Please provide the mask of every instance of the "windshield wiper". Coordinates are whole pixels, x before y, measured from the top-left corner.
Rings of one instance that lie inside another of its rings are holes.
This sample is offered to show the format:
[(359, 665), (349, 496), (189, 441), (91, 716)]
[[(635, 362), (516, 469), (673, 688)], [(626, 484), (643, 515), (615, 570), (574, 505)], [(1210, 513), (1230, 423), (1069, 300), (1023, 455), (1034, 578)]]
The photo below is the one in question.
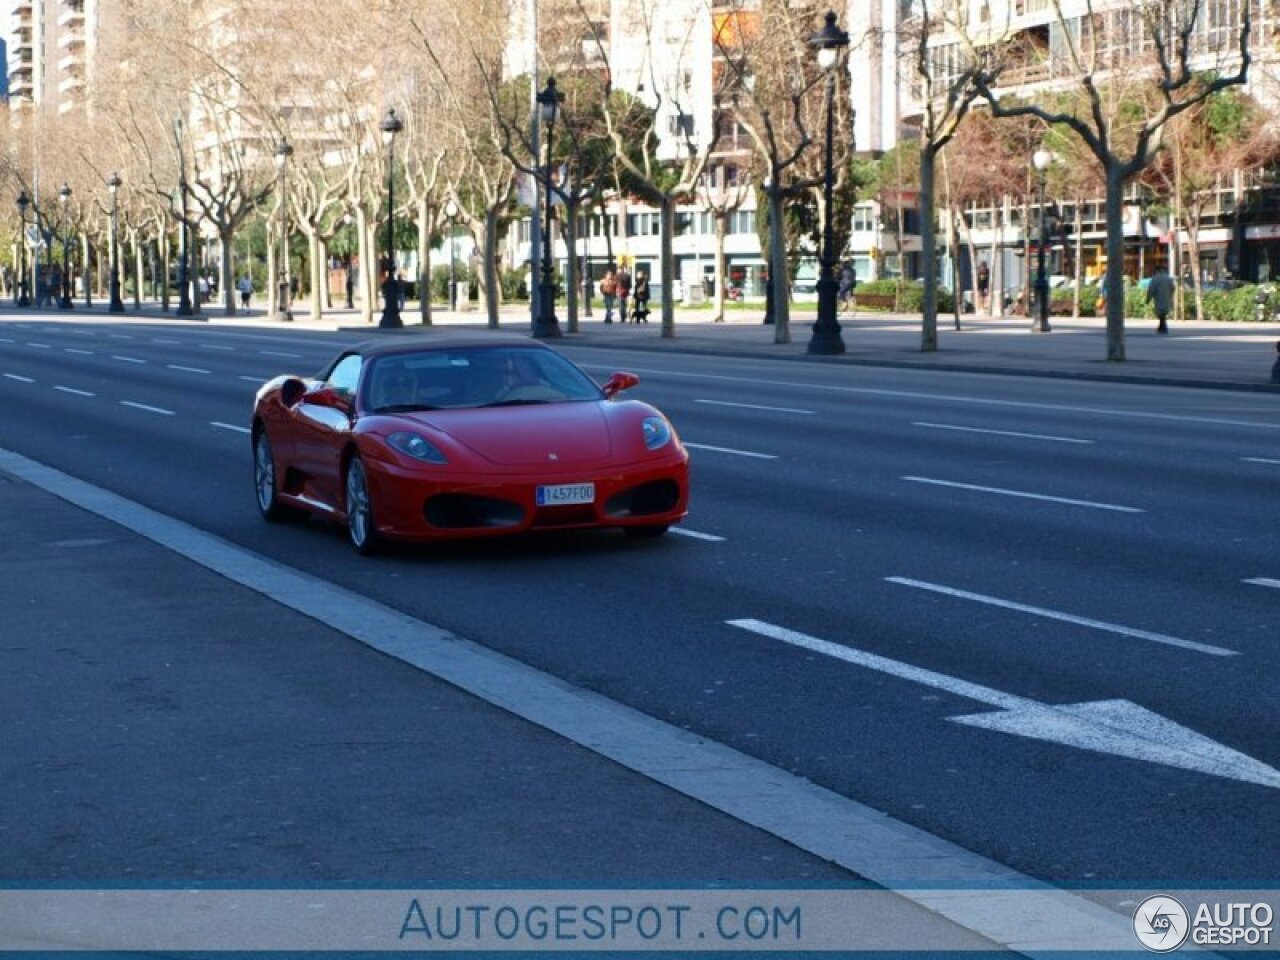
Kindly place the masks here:
[(559, 402), (558, 400), (544, 399), (518, 398), (513, 398), (481, 404), (479, 406), (483, 408), (528, 405), (540, 405)]
[(407, 404), (394, 404), (377, 407), (372, 410), (374, 414), (426, 411), (436, 410), (440, 408), (430, 405), (424, 404)]

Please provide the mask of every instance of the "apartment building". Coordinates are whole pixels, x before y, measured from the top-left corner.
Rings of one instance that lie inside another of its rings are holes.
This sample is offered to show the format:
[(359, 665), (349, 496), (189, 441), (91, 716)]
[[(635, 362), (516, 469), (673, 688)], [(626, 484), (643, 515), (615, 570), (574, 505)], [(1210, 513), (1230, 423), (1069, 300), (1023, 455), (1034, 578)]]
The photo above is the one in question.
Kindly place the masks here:
[(36, 106), (64, 113), (83, 103), (92, 78), (103, 8), (103, 0), (16, 0), (10, 11), (9, 57), (7, 67), (11, 110), (20, 113), (25, 107)]

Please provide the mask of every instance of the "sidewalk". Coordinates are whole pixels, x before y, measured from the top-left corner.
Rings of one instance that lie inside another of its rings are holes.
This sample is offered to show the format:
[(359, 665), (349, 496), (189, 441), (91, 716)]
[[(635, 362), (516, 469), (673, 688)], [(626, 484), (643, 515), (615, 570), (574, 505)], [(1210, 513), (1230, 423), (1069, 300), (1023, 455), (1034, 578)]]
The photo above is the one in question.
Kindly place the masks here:
[[(790, 344), (775, 343), (776, 328), (762, 323), (763, 309), (730, 310), (725, 323), (713, 323), (709, 309), (676, 309), (673, 338), (663, 338), (659, 313), (647, 324), (603, 324), (599, 307), (570, 334), (563, 304), (557, 310), (564, 345), (760, 357), (815, 362), (840, 363), (1280, 392), (1270, 381), (1280, 339), (1280, 324), (1180, 323), (1165, 337), (1154, 333), (1154, 320), (1130, 320), (1125, 333), (1126, 361), (1107, 362), (1104, 318), (1052, 318), (1052, 333), (1032, 333), (1029, 319), (1018, 317), (993, 318), (965, 315), (957, 332), (952, 315), (939, 316), (937, 352), (921, 352), (921, 321), (918, 315), (857, 314), (840, 317), (846, 353), (836, 356), (809, 356), (807, 349), (814, 319), (814, 304), (799, 304), (792, 307)], [(377, 310), (367, 325), (357, 310), (328, 310), (320, 320), (310, 319), (305, 303), (296, 306), (293, 323), (280, 323), (260, 308), (228, 319), (216, 305), (197, 318), (177, 318), (150, 302), (138, 310), (130, 303), (118, 318), (220, 323), (240, 326), (380, 333)], [(433, 310), (432, 328), (488, 329), (479, 311), (451, 312), (439, 305)], [(530, 331), (528, 304), (518, 303), (500, 309), (500, 329), (520, 333)], [(43, 311), (7, 309), (4, 313), (33, 319), (107, 317), (104, 304), (87, 311)], [(406, 331), (422, 331), (417, 305), (410, 303), (402, 314)]]

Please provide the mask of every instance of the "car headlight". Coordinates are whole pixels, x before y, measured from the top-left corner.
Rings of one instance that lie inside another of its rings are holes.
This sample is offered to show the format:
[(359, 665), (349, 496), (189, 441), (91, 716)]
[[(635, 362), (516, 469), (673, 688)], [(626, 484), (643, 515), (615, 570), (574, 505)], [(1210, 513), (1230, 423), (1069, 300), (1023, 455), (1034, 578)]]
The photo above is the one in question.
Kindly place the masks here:
[(421, 435), (413, 432), (401, 431), (389, 435), (387, 439), (389, 444), (398, 451), (410, 457), (425, 462), (437, 464), (446, 464), (447, 460), (443, 453), (433, 444)]
[(666, 419), (661, 417), (648, 417), (642, 422), (642, 427), (645, 446), (649, 450), (657, 450), (669, 443), (673, 435), (672, 429)]

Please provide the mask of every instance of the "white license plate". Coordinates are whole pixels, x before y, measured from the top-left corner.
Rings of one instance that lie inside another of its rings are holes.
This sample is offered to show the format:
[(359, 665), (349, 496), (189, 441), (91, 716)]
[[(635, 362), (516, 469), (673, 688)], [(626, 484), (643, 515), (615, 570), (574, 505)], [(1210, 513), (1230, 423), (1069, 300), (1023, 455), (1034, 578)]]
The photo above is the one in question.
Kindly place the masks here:
[(580, 483), (578, 484), (541, 485), (536, 488), (536, 502), (538, 506), (546, 506), (584, 504), (594, 503), (594, 483)]

